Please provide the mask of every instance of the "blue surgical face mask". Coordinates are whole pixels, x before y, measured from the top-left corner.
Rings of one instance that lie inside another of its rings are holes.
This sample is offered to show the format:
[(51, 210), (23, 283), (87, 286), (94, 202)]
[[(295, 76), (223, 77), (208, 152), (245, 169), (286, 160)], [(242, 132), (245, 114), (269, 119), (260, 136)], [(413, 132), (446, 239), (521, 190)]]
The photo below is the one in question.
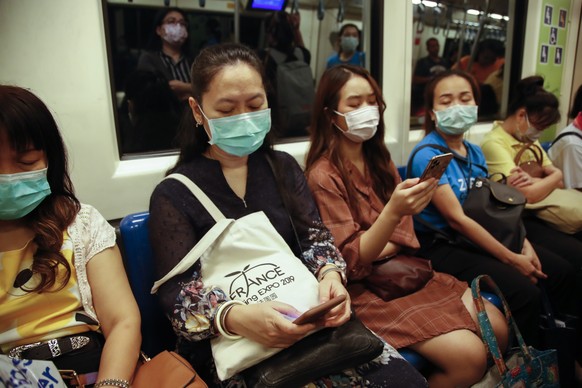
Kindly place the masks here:
[(39, 170), (12, 174), (0, 174), (0, 220), (13, 220), (21, 218), (33, 211), (51, 192), (49, 184), (47, 180), (47, 168)]
[(343, 51), (348, 52), (354, 52), (356, 49), (359, 43), (359, 41), (357, 37), (347, 36), (343, 36), (342, 38), (341, 36), (340, 44)]
[(455, 105), (446, 109), (438, 111), (433, 111), (436, 116), (436, 124), (439, 129), (446, 134), (451, 135), (459, 135), (464, 133), (467, 131), (477, 122), (478, 106), (474, 105)]
[(248, 155), (254, 152), (262, 145), (266, 135), (269, 131), (271, 126), (271, 111), (269, 108), (263, 110), (220, 118), (210, 119), (201, 111), (208, 123), (211, 134), (211, 138), (208, 144), (214, 144), (227, 153), (240, 157)]

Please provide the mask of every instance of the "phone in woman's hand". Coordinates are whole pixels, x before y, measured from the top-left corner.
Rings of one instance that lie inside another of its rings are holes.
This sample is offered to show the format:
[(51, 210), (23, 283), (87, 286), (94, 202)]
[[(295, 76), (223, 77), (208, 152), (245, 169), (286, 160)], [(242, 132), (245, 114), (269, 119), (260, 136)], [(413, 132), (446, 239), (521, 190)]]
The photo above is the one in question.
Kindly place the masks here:
[(434, 178), (438, 181), (446, 169), (453, 157), (453, 153), (444, 153), (446, 154), (437, 155), (431, 158), (431, 159), (422, 174), (419, 183), (430, 178)]
[(314, 322), (321, 318), (332, 309), (340, 304), (346, 300), (346, 295), (339, 295), (327, 301), (308, 310), (301, 315), (292, 322), (297, 325), (300, 325)]

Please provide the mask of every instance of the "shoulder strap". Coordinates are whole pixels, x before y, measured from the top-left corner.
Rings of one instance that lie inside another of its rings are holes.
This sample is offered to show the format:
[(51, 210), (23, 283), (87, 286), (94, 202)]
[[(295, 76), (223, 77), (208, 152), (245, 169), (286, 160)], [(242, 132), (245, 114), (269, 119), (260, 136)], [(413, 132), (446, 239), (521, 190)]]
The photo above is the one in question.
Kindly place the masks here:
[(514, 159), (514, 161), (515, 165), (519, 166), (521, 159), (521, 158), (524, 153), (525, 152), (529, 150), (534, 156), (536, 160), (539, 165), (543, 165), (543, 154), (541, 148), (534, 143), (525, 143), (521, 148), (516, 155)]
[(285, 197), (279, 188), (279, 178), (277, 175), (275, 167), (274, 162), (269, 154), (265, 154), (266, 159), (270, 167), (275, 179), (280, 196), (289, 219), (291, 223), (295, 238), (299, 249), (299, 253), (301, 254), (302, 248), (298, 234), (290, 212), (289, 211), (289, 207), (286, 201)]
[[(466, 160), (450, 149), (446, 147), (435, 144), (425, 144), (421, 146), (414, 150), (414, 151), (411, 155), (407, 164), (406, 174), (406, 178), (409, 178), (414, 156), (422, 149), (429, 147), (437, 149), (444, 153), (452, 153), (454, 158), (459, 161), (466, 163)], [(486, 167), (480, 164), (472, 163), (472, 165), (482, 169), (487, 176), (488, 172)]]
[(550, 148), (554, 145), (557, 141), (566, 136), (573, 135), (579, 137), (581, 140), (582, 138), (582, 134), (575, 132), (564, 132), (566, 133), (562, 133), (551, 143)]
[(150, 293), (155, 294), (160, 287), (169, 280), (174, 277), (185, 272), (192, 267), (209, 248), (235, 220), (231, 219), (223, 218), (216, 223), (180, 261), (176, 266), (169, 271), (166, 275), (154, 283)]
[(175, 173), (167, 176), (165, 179), (174, 179), (179, 181), (187, 187), (192, 193), (201, 203), (204, 207), (214, 219), (217, 222), (222, 219), (226, 218), (222, 213), (210, 199), (194, 182), (184, 175)]
[(227, 219), (218, 209), (213, 203), (192, 180), (181, 174), (170, 174), (164, 179), (176, 179), (185, 185), (202, 204), (211, 215), (215, 219), (216, 223), (180, 261), (177, 265), (173, 268), (162, 278), (155, 282), (151, 290), (152, 294), (156, 293), (159, 287), (175, 276), (183, 273), (192, 267), (207, 250), (222, 234), (234, 221), (233, 219)]

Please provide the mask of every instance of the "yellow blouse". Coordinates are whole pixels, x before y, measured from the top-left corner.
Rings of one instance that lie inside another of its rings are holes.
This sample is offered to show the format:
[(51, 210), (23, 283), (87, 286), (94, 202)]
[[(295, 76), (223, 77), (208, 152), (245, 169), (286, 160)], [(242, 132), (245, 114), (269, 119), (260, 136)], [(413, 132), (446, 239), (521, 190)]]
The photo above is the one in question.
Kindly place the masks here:
[[(11, 348), (17, 346), (98, 329), (98, 324), (84, 312), (77, 280), (76, 272), (73, 260), (73, 243), (68, 233), (64, 231), (64, 239), (61, 251), (71, 268), (71, 276), (63, 289), (57, 290), (62, 282), (57, 280), (55, 290), (41, 293), (31, 292), (25, 292), (39, 283), (39, 275), (29, 276), (33, 260), (33, 255), (36, 250), (36, 244), (31, 241), (21, 249), (5, 252), (0, 252), (0, 348), (3, 353), (7, 353)], [(59, 278), (63, 275), (64, 271), (60, 265)]]

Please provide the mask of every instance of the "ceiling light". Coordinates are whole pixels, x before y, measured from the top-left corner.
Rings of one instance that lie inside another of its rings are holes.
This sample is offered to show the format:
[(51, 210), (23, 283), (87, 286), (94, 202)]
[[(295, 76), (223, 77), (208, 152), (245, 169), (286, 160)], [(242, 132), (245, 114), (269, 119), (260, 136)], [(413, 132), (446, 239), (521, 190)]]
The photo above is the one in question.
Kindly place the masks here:
[(469, 9), (468, 8), (467, 13), (471, 15), (476, 15), (476, 16), (480, 15), (481, 12), (479, 10), (473, 9)]
[(421, 2), (427, 7), (435, 7), (439, 4), (438, 3), (434, 1), (424, 0)]
[(504, 17), (502, 15), (494, 13), (490, 14), (489, 13), (489, 17), (493, 18), (492, 19), (500, 20)]
[(421, 0), (412, 0), (412, 4), (415, 5), (417, 5), (421, 3)]

